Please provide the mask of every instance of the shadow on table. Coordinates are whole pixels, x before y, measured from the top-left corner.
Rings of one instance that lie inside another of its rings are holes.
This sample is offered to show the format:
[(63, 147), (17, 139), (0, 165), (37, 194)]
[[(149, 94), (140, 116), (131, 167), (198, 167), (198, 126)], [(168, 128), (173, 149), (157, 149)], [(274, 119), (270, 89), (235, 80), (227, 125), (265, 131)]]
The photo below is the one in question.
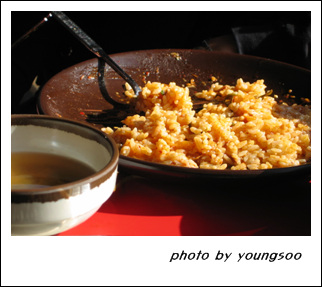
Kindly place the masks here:
[(179, 229), (182, 236), (218, 236), (222, 235), (241, 236), (249, 235), (266, 236), (309, 236), (311, 232), (311, 186), (309, 177), (305, 176), (283, 182), (264, 182), (259, 181), (243, 182), (211, 183), (203, 184), (197, 182), (193, 183), (158, 181), (142, 177), (123, 175), (119, 175), (116, 191), (108, 201), (100, 208), (99, 212), (123, 215), (147, 216), (154, 217), (181, 216)]

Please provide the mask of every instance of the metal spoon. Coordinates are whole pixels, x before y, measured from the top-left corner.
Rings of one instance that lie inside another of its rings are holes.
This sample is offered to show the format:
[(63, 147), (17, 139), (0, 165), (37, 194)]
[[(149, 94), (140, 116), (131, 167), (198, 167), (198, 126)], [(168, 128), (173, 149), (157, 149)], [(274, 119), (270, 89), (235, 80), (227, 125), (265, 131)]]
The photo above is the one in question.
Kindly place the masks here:
[[(106, 63), (114, 69), (132, 88), (136, 96), (138, 95), (141, 89), (137, 83), (120, 67), (108, 56), (101, 46), (100, 46), (89, 36), (78, 26), (64, 13), (60, 11), (53, 11), (52, 14), (56, 19), (82, 43), (93, 53), (99, 58), (103, 59)], [(117, 103), (112, 99), (111, 99), (114, 104)]]

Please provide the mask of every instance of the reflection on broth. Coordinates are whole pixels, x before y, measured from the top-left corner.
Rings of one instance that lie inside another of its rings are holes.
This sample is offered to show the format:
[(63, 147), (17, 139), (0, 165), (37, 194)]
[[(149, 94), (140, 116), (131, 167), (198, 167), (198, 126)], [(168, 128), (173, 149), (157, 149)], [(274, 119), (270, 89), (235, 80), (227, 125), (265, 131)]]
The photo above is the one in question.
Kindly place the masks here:
[(95, 173), (95, 170), (87, 164), (77, 160), (58, 155), (42, 153), (26, 152), (18, 152), (14, 153), (11, 153), (11, 189), (35, 189), (59, 185), (68, 183), (82, 179)]

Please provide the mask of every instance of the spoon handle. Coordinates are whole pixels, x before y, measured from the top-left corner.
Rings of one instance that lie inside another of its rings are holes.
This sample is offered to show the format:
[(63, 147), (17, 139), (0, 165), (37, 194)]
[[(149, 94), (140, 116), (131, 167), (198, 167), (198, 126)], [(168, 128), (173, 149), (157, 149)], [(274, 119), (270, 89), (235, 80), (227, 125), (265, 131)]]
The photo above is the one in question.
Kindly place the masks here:
[(64, 13), (60, 11), (51, 11), (52, 15), (80, 41), (93, 53), (98, 57), (101, 58), (117, 72), (133, 89), (137, 96), (141, 90), (138, 84), (119, 66), (109, 57), (101, 47), (78, 26)]

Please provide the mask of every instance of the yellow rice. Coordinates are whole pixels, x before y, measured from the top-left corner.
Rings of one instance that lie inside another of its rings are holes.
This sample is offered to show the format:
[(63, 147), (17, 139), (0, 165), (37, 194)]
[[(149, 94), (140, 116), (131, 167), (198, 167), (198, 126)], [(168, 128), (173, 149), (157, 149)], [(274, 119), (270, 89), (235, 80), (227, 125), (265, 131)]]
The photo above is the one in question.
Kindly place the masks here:
[[(251, 83), (238, 79), (235, 86), (223, 85), (217, 82), (212, 85), (209, 90), (199, 91), (196, 96), (211, 101), (216, 99), (217, 103), (205, 104), (202, 110), (195, 112), (193, 106), (188, 87), (179, 87), (174, 82), (167, 84), (156, 82), (147, 82), (136, 100), (136, 110), (145, 112), (145, 116), (136, 115), (127, 117), (123, 122), (125, 126), (116, 128), (108, 127), (101, 129), (111, 135), (119, 145), (121, 155), (139, 159), (171, 165), (195, 168), (244, 170), (265, 169), (296, 166), (309, 162), (311, 157), (311, 110), (310, 106), (278, 104), (276, 100), (277, 96), (265, 96), (266, 86), (262, 80)], [(127, 95), (133, 98), (133, 91), (129, 88)]]

